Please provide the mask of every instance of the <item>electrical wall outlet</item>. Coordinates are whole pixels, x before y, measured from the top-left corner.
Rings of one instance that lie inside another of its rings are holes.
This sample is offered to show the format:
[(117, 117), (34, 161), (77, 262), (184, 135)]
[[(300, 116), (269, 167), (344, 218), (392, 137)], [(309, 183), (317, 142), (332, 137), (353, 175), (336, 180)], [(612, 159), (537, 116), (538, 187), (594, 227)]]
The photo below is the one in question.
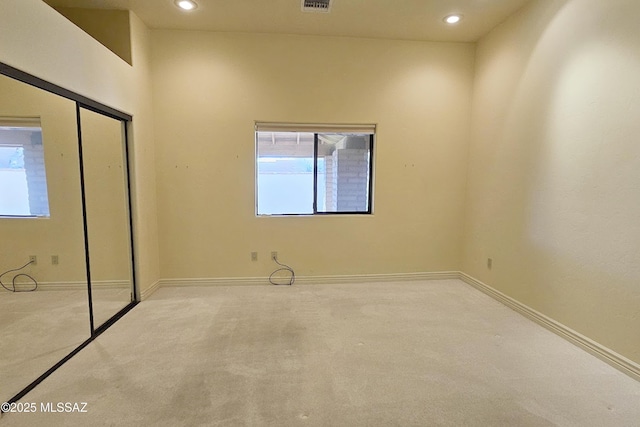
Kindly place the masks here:
[(251, 261), (257, 261), (258, 259), (258, 252), (251, 252)]
[(31, 255), (29, 256), (30, 264), (33, 265), (37, 265), (37, 256), (35, 255)]
[(277, 260), (278, 255), (277, 251), (272, 251), (271, 254), (271, 259), (275, 261), (276, 260)]
[(59, 259), (58, 255), (52, 255), (51, 258), (51, 264), (54, 265), (58, 265), (59, 263)]
[(488, 269), (492, 269), (492, 258), (488, 258), (487, 261), (487, 267)]

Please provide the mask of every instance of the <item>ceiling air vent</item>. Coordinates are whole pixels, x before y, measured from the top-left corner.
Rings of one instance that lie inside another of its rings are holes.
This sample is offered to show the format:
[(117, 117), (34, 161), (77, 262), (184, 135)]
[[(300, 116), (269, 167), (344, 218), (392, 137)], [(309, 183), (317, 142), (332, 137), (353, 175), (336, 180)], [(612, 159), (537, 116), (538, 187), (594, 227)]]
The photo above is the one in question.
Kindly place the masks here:
[(331, 4), (332, 0), (302, 0), (302, 11), (307, 12), (317, 12), (328, 13), (330, 12)]

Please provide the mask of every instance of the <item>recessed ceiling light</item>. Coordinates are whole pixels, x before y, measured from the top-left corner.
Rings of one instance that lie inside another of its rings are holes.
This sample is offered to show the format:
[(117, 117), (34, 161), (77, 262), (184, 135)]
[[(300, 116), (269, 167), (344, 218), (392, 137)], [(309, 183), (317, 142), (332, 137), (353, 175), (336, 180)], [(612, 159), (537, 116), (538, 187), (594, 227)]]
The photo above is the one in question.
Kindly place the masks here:
[(194, 1), (190, 0), (176, 0), (175, 3), (178, 7), (184, 10), (188, 11), (193, 10), (197, 8), (197, 4)]
[(462, 18), (462, 15), (454, 14), (450, 15), (449, 15), (444, 18), (444, 22), (448, 23), (449, 24), (455, 24), (459, 22)]

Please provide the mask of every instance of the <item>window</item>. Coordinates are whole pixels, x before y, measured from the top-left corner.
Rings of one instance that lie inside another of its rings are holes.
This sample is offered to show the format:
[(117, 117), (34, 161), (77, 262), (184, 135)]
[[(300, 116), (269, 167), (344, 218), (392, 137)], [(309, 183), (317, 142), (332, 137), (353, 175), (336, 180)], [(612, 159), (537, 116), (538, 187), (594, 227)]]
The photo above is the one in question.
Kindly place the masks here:
[(42, 137), (42, 131), (39, 118), (0, 118), (0, 216), (29, 217), (49, 217), (49, 209)]
[(256, 123), (256, 202), (258, 215), (364, 214), (370, 214), (372, 210), (372, 181), (374, 125), (299, 125)]

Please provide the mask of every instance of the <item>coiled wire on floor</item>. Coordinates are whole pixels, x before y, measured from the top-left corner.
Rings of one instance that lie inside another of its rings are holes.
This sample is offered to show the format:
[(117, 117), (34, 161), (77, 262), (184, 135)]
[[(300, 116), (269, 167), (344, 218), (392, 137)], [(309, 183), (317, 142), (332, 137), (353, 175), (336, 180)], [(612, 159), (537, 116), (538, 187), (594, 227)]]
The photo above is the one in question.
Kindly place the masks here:
[[(294, 284), (295, 280), (295, 273), (293, 269), (289, 266), (278, 261), (277, 256), (273, 257), (274, 262), (281, 267), (272, 272), (269, 278), (269, 282), (273, 285), (288, 285), (290, 286)], [(285, 271), (291, 273), (288, 283), (278, 283), (273, 280), (274, 277), (277, 273)]]
[[(19, 271), (25, 268), (35, 261), (30, 261), (21, 267), (3, 272), (0, 276), (0, 286), (6, 290), (10, 292), (16, 293), (25, 292), (32, 292), (36, 290), (38, 286), (37, 281), (31, 276), (25, 273), (20, 273), (14, 276), (12, 280), (11, 287), (9, 287), (2, 282), (2, 277), (6, 274)], [(16, 287), (16, 280), (21, 277), (25, 277), (29, 279), (33, 282), (33, 287), (29, 289), (18, 290)]]

